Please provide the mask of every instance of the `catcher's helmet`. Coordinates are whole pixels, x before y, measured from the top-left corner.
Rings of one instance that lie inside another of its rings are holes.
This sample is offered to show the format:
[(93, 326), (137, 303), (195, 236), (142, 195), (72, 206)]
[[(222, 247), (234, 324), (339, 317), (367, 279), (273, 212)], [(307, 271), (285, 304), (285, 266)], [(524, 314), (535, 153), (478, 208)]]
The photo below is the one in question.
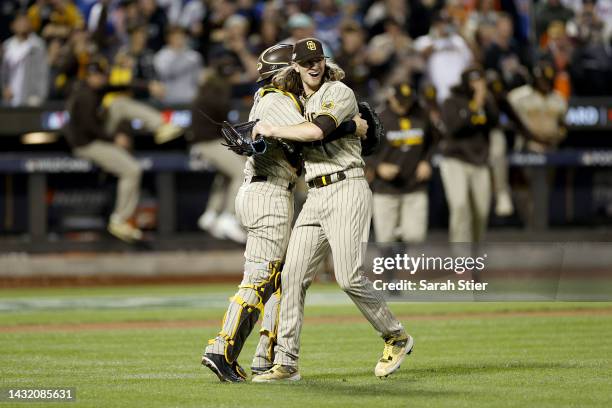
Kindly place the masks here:
[(265, 80), (283, 68), (289, 66), (292, 58), (293, 46), (288, 44), (278, 44), (268, 48), (261, 53), (258, 59), (257, 68), (260, 75), (256, 82)]

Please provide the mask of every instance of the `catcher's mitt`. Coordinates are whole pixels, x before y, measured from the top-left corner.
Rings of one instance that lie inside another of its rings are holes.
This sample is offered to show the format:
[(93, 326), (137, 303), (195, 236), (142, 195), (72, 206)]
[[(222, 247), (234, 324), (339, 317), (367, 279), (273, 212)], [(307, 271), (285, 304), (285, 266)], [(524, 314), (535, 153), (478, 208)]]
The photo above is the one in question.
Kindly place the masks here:
[(384, 128), (378, 115), (374, 109), (366, 102), (359, 102), (358, 107), (362, 118), (368, 123), (368, 127), (366, 139), (362, 140), (361, 144), (362, 146), (362, 156), (368, 156), (377, 152), (379, 146), (384, 134)]
[(226, 121), (224, 121), (221, 126), (222, 135), (226, 142), (226, 143), (222, 145), (240, 155), (250, 156), (265, 153), (267, 146), (265, 141), (262, 137), (254, 141), (251, 136), (252, 130), (257, 121), (251, 121), (233, 125)]

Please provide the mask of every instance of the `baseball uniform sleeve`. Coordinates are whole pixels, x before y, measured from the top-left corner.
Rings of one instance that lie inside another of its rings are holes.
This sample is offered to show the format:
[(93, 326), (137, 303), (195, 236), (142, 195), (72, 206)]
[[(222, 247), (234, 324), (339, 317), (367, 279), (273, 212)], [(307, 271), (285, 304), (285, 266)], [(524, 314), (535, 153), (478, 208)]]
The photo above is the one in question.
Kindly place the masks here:
[(316, 107), (315, 119), (319, 116), (327, 116), (333, 119), (336, 128), (342, 122), (351, 119), (355, 114), (358, 111), (356, 98), (352, 90), (341, 82), (336, 82), (327, 89), (321, 99), (320, 106)]

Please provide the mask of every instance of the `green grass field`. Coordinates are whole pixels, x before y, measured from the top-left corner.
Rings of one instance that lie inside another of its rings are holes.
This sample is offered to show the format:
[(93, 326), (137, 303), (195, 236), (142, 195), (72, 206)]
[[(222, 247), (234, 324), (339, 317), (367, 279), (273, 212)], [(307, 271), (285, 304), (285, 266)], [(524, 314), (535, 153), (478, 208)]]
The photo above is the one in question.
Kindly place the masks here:
[[(612, 303), (491, 303), (417, 304), (392, 303), (392, 308), (415, 338), (415, 349), (397, 373), (382, 381), (373, 376), (373, 368), (382, 350), (382, 342), (348, 299), (333, 285), (317, 285), (310, 291), (303, 334), (300, 369), (304, 380), (294, 384), (222, 384), (205, 368), (199, 365), (202, 348), (207, 339), (215, 335), (228, 297), (233, 294), (233, 286), (193, 286), (0, 290), (0, 387), (27, 388), (76, 387), (77, 403), (68, 406), (99, 407), (487, 407), (612, 407)], [(240, 361), (247, 368), (257, 339), (254, 334), (246, 346)], [(0, 408), (12, 404), (0, 401)], [(61, 402), (43, 406), (62, 406)], [(16, 408), (29, 404), (15, 403)]]

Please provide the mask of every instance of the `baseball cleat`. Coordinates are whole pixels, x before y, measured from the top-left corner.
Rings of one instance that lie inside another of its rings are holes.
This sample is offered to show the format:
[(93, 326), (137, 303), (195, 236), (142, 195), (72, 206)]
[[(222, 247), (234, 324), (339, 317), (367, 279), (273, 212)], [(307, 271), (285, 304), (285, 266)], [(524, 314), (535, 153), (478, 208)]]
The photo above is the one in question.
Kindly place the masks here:
[(377, 377), (382, 378), (389, 376), (397, 370), (407, 355), (411, 353), (414, 345), (414, 340), (410, 335), (402, 334), (403, 335), (388, 338), (386, 339), (382, 357), (377, 364), (374, 372)]
[(109, 233), (118, 238), (126, 242), (131, 243), (142, 240), (143, 236), (142, 232), (140, 229), (133, 227), (130, 223), (126, 222), (111, 221), (108, 225), (107, 229)]
[(297, 381), (302, 380), (297, 367), (292, 366), (282, 365), (276, 364), (269, 370), (259, 375), (254, 376), (252, 380), (253, 382), (258, 383), (274, 382), (283, 381)]
[(244, 369), (239, 365), (237, 361), (234, 361), (234, 363), (232, 363), (232, 367), (234, 371), (237, 375), (245, 380), (247, 379), (248, 375)]
[(221, 382), (242, 382), (246, 379), (246, 374), (242, 368), (235, 361), (232, 366), (226, 361), (224, 355), (218, 354), (207, 353), (202, 356), (202, 364), (210, 369), (218, 377)]
[(272, 369), (273, 367), (274, 366), (262, 367), (253, 367), (252, 365), (251, 370), (253, 376), (254, 376), (262, 374)]

